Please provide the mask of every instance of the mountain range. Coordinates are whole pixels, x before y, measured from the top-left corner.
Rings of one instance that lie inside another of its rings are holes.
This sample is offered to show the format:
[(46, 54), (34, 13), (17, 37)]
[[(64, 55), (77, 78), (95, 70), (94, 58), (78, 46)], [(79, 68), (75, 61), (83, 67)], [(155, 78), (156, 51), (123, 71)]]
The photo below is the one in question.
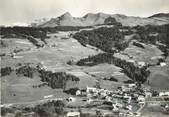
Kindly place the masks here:
[(149, 17), (139, 17), (129, 16), (118, 14), (114, 14), (96, 13), (89, 13), (82, 17), (74, 17), (68, 12), (67, 12), (62, 15), (58, 17), (54, 18), (48, 19), (37, 20), (31, 24), (31, 26), (40, 27), (47, 27), (64, 26), (92, 26), (97, 25), (104, 24), (105, 20), (110, 17), (114, 18), (119, 22), (123, 24), (121, 25), (128, 26), (145, 25), (149, 25), (147, 24), (154, 25), (161, 25), (169, 23), (169, 13), (161, 13), (153, 15)]

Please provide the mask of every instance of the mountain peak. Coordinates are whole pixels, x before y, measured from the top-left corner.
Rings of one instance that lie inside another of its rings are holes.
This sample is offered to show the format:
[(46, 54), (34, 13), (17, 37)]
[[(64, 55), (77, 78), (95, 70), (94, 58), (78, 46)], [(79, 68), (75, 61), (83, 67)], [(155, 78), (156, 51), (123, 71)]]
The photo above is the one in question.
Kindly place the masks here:
[(63, 17), (68, 18), (72, 18), (72, 15), (68, 12), (67, 12), (62, 15), (60, 16)]
[(105, 14), (101, 12), (97, 13), (89, 13), (82, 17), (85, 18), (96, 18), (108, 16), (108, 14)]
[(82, 17), (85, 18), (90, 17), (94, 15), (94, 13), (88, 13)]

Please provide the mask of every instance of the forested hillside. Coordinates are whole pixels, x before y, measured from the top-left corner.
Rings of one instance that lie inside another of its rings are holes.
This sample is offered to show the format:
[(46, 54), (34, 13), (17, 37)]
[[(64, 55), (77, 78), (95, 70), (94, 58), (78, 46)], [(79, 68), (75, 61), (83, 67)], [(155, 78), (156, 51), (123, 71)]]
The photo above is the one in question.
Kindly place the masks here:
[(124, 49), (127, 45), (127, 44), (124, 40), (124, 36), (122, 32), (121, 33), (117, 27), (105, 28), (107, 27), (103, 27), (101, 28), (100, 28), (88, 31), (83, 31), (76, 33), (73, 37), (79, 41), (82, 45), (86, 46), (88, 44), (96, 47), (104, 51), (109, 52), (114, 52), (115, 49), (112, 48), (121, 49), (121, 50)]

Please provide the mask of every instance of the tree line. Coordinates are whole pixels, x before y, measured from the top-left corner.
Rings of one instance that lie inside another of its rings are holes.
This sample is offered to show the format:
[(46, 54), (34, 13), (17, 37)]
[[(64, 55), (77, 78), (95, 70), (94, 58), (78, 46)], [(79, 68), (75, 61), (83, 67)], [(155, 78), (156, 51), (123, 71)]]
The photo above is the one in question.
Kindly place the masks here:
[(73, 75), (65, 73), (66, 72), (56, 72), (52, 73), (51, 71), (39, 70), (40, 75), (39, 76), (41, 77), (41, 81), (43, 82), (47, 82), (50, 87), (54, 89), (57, 88), (61, 88), (66, 89), (67, 84), (68, 86), (67, 82), (70, 82), (68, 81), (77, 83), (81, 80), (79, 78)]
[(23, 27), (16, 26), (12, 27), (0, 27), (0, 31), (2, 36), (2, 38), (9, 38), (14, 37), (18, 36), (16, 37), (25, 38), (21, 35), (18, 34), (23, 34), (29, 36), (31, 36), (35, 38), (39, 38), (42, 39), (47, 38), (47, 33), (56, 33), (58, 31), (79, 31), (81, 29), (86, 28), (90, 28), (93, 26), (83, 26), (85, 27), (79, 26), (75, 26), (77, 27), (71, 26), (64, 26), (48, 27), (43, 27), (45, 28), (39, 27)]
[(38, 73), (40, 78), (41, 78), (42, 83), (43, 82), (46, 82), (48, 85), (49, 86), (54, 89), (57, 88), (61, 88), (65, 89), (68, 84), (66, 83), (70, 81), (70, 82), (74, 82), (78, 83), (80, 80), (79, 78), (73, 75), (65, 73), (66, 72), (54, 72), (54, 73), (50, 71), (48, 71), (41, 69), (41, 70), (37, 68), (32, 67), (28, 65), (26, 65), (21, 67), (17, 69), (16, 70), (16, 74), (18, 75), (22, 75), (26, 77), (33, 78), (35, 73)]
[(147, 66), (145, 66), (140, 68), (136, 66), (133, 63), (129, 62), (125, 61), (127, 60), (123, 60), (119, 58), (114, 57), (113, 54), (107, 53), (102, 53), (104, 54), (99, 54), (94, 56), (90, 56), (87, 58), (82, 59), (77, 62), (77, 65), (82, 66), (93, 66), (98, 64), (105, 63), (113, 64), (123, 69), (122, 72), (124, 72), (128, 77), (137, 82), (145, 83), (144, 82), (148, 79), (146, 78), (150, 75), (150, 71), (146, 69), (149, 67)]
[(27, 39), (33, 44), (38, 47), (40, 47), (43, 45), (40, 45), (36, 39), (37, 38), (41, 39), (41, 41), (42, 41), (46, 44), (45, 38), (46, 40), (47, 36), (47, 31), (41, 28), (27, 27), (1, 27), (1, 32), (2, 38), (16, 38)]
[(25, 113), (28, 115), (30, 114), (30, 116), (33, 115), (31, 116), (40, 117), (46, 117), (61, 116), (65, 115), (65, 109), (64, 111), (65, 103), (63, 101), (59, 100), (55, 101), (54, 100), (50, 102), (51, 101), (49, 101), (42, 104), (37, 105), (33, 107), (16, 107), (18, 108), (14, 107), (7, 108), (3, 107), (1, 109), (1, 116), (5, 116), (8, 114), (6, 113), (11, 113), (15, 115), (15, 117), (23, 117)]
[[(49, 86), (54, 89), (59, 88), (67, 89), (65, 88), (69, 87), (76, 87), (72, 84), (74, 83), (75, 84), (79, 84), (77, 83), (81, 80), (79, 78), (73, 75), (69, 74), (68, 74), (65, 72), (54, 72), (43, 70), (41, 70), (37, 68), (33, 67), (29, 65), (25, 65), (20, 67), (16, 69), (15, 68), (16, 75), (20, 76), (24, 76), (30, 78), (34, 78), (34, 76), (35, 74), (40, 77), (42, 82), (46, 82), (48, 86)], [(1, 76), (11, 75), (9, 74), (14, 70), (10, 67), (4, 67), (6, 68), (1, 68)], [(74, 86), (69, 86), (69, 85), (73, 85)]]
[(24, 38), (24, 35), (31, 36), (35, 38), (46, 38), (47, 34), (47, 31), (42, 28), (27, 27), (20, 27), (14, 26), (16, 27), (1, 27), (1, 32), (2, 38), (6, 38), (14, 36), (14, 37), (17, 36)]

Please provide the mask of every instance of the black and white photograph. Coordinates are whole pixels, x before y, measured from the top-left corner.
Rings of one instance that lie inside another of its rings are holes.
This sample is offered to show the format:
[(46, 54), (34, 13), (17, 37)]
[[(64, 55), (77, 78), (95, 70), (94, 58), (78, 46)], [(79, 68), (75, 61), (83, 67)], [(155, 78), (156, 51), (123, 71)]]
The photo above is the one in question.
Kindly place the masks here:
[(1, 89), (0, 94), (0, 107), (1, 117), (169, 117), (169, 0), (0, 0), (0, 85)]

